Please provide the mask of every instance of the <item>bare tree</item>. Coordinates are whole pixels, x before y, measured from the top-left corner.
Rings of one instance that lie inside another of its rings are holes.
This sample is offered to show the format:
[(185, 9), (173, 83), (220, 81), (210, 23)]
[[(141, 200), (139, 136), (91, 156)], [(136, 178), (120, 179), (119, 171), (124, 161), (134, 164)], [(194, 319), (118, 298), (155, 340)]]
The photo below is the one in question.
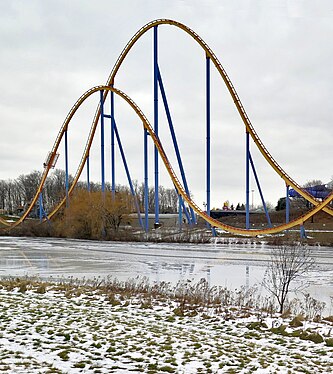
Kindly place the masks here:
[(328, 182), (327, 187), (332, 190), (333, 190), (333, 174), (331, 177), (331, 180)]
[(311, 250), (309, 247), (298, 244), (294, 244), (289, 246), (286, 245), (275, 248), (271, 251), (271, 256), (263, 282), (263, 286), (274, 296), (278, 303), (279, 307), (279, 312), (283, 313), (288, 294), (291, 291), (299, 290), (302, 286), (293, 285), (296, 279), (310, 271), (314, 265), (314, 260), (311, 254)]
[[(0, 180), (0, 209), (11, 214), (17, 213), (18, 208), (26, 207), (30, 203), (36, 192), (42, 176), (41, 171), (34, 171), (25, 175), (20, 175), (16, 180)], [(66, 171), (59, 169), (55, 169), (48, 177), (45, 182), (43, 189), (43, 207), (48, 212), (52, 210), (66, 195)], [(159, 207), (161, 213), (176, 213), (178, 209), (178, 195), (175, 188), (166, 188), (160, 185), (159, 190)], [(137, 181), (133, 181), (134, 189), (141, 211), (144, 211), (145, 201), (145, 195), (144, 184), (139, 185)], [(154, 213), (155, 209), (155, 198), (154, 187), (150, 186), (148, 189), (148, 209), (149, 213)], [(101, 190), (101, 184), (90, 181), (90, 192), (96, 192)], [(116, 185), (116, 192), (130, 193), (129, 187), (122, 185)], [(79, 181), (76, 188), (83, 189), (87, 187), (86, 182)], [(69, 174), (68, 179), (70, 187), (73, 181), (73, 176)], [(111, 185), (106, 183), (106, 191), (111, 191)]]
[(2, 210), (6, 210), (7, 206), (6, 205), (7, 196), (8, 184), (6, 181), (2, 180), (0, 180), (0, 209)]
[(321, 185), (325, 184), (320, 180), (312, 179), (314, 180), (310, 180), (306, 182), (303, 186), (305, 188)]
[(20, 175), (16, 181), (19, 183), (21, 190), (22, 188), (24, 199), (24, 204), (29, 204), (30, 202), (33, 198), (36, 192), (42, 176), (42, 172), (36, 170), (26, 175)]

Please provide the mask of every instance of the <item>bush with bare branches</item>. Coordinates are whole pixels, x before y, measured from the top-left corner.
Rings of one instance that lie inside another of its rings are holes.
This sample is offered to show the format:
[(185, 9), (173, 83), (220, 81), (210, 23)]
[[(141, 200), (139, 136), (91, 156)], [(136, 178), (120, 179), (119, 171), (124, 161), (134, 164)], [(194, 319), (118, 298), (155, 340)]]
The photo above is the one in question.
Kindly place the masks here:
[(312, 256), (310, 247), (299, 244), (294, 244), (290, 245), (286, 245), (280, 246), (271, 250), (271, 255), (263, 282), (263, 285), (276, 300), (279, 306), (279, 312), (283, 313), (287, 298), (289, 292), (299, 290), (305, 286), (303, 285), (296, 285), (294, 281), (309, 272), (314, 267), (314, 260)]

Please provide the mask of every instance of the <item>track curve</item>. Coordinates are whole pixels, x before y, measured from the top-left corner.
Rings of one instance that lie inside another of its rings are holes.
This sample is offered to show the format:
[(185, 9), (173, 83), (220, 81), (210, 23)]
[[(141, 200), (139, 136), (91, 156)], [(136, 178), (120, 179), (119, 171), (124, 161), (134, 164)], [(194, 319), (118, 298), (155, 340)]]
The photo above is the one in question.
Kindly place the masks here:
[[(161, 143), (145, 115), (132, 99), (123, 92), (115, 88), (108, 86), (96, 86), (85, 92), (77, 101), (66, 118), (70, 120), (78, 109), (89, 96), (96, 92), (101, 91), (113, 92), (126, 101), (136, 113), (142, 122), (144, 127), (148, 132), (155, 145), (174, 184), (178, 192), (183, 198), (193, 209), (198, 215), (213, 226), (232, 233), (251, 236), (270, 234), (276, 233), (304, 223), (308, 219), (315, 214), (333, 200), (333, 193), (323, 202), (319, 204), (312, 210), (306, 214), (286, 224), (280, 225), (275, 227), (258, 230), (259, 229), (252, 229), (248, 230), (234, 227), (224, 224), (214, 219), (201, 210), (197, 204), (188, 197), (183, 187), (175, 173), (170, 163)], [(52, 162), (54, 156), (60, 143), (61, 136), (56, 139), (53, 155), (43, 175), (40, 187), (37, 192), (35, 198), (37, 200), (39, 192), (41, 191), (46, 178), (47, 172)], [(66, 198), (64, 198), (58, 206), (47, 218), (50, 218), (65, 204)], [(11, 226), (11, 228), (16, 226), (24, 220), (24, 216), (21, 219)], [(74, 189), (75, 185), (72, 183), (69, 193)], [(63, 129), (65, 131), (69, 123), (69, 121)]]
[[(109, 91), (112, 91), (121, 96), (120, 91), (112, 89), (116, 75), (122, 63), (129, 52), (138, 39), (146, 32), (155, 26), (166, 24), (178, 27), (192, 37), (204, 50), (206, 54), (213, 62), (231, 95), (248, 133), (250, 134), (253, 140), (265, 159), (284, 181), (288, 185), (292, 187), (302, 196), (307, 200), (314, 205), (314, 209), (306, 214), (293, 221), (288, 224), (281, 225), (274, 228), (261, 230), (244, 230), (225, 225), (221, 225), (216, 221), (207, 215), (192, 201), (187, 197), (183, 196), (190, 206), (203, 218), (214, 226), (219, 227), (228, 231), (248, 235), (252, 235), (267, 234), (282, 231), (302, 223), (319, 211), (322, 210), (333, 216), (333, 209), (327, 206), (331, 202), (333, 198), (332, 194), (321, 203), (315, 199), (306, 191), (301, 188), (279, 165), (268, 151), (255, 131), (249, 118), (231, 81), (219, 60), (210, 48), (197, 33), (182, 23), (168, 19), (158, 19), (147, 24), (140, 29), (129, 41), (118, 58), (112, 70), (107, 82), (106, 86), (98, 86), (93, 88), (82, 95), (73, 106), (69, 112), (58, 134), (51, 152), (51, 157), (49, 163), (44, 170), (41, 181), (35, 196), (27, 210), (17, 222), (10, 224), (6, 221), (0, 218), (0, 222), (10, 228), (17, 226), (28, 216), (36, 202), (45, 182), (60, 143), (66, 130), (73, 116), (85, 99), (95, 92), (100, 90), (104, 90), (104, 101)], [(90, 151), (91, 146), (97, 127), (100, 115), (100, 108), (98, 105), (92, 124), (81, 160), (69, 190), (69, 196), (75, 187), (81, 174)], [(177, 190), (182, 194), (182, 187), (178, 180), (169, 163), (161, 145), (156, 137), (157, 142), (156, 147), (161, 149), (160, 155), (166, 165), (171, 178), (178, 183)], [(65, 197), (54, 210), (49, 214), (48, 218), (54, 216), (65, 203), (66, 199)], [(133, 103), (133, 109), (138, 108), (130, 98), (128, 103)], [(122, 93), (124, 99), (129, 96)], [(139, 112), (144, 116), (140, 109), (137, 113), (140, 117)]]
[[(116, 94), (126, 101), (136, 113), (139, 117), (154, 143), (173, 182), (178, 192), (182, 197), (193, 209), (197, 214), (214, 227), (236, 234), (255, 236), (259, 235), (272, 234), (289, 229), (295, 226), (303, 224), (308, 219), (322, 209), (333, 200), (333, 193), (324, 201), (306, 214), (288, 223), (271, 228), (261, 229), (262, 230), (255, 229), (249, 230), (238, 228), (224, 224), (210, 217), (191, 199), (187, 195), (181, 183), (176, 175), (159, 139), (158, 138), (155, 133), (147, 118), (135, 102), (126, 94), (118, 89), (108, 86), (96, 86), (82, 95), (75, 106), (76, 107), (74, 113), (79, 107), (89, 96), (95, 92), (100, 91), (114, 92)], [(64, 198), (60, 205), (65, 205), (66, 198)], [(56, 213), (55, 211), (48, 217), (51, 218)]]
[[(169, 19), (157, 19), (143, 26), (129, 41), (121, 53), (112, 70), (106, 85), (114, 85), (115, 77), (123, 61), (133, 46), (142, 35), (155, 26), (166, 24), (175, 26), (184, 31), (189, 35), (200, 45), (207, 55), (213, 62), (224, 82), (231, 96), (246, 128), (262, 155), (279, 176), (284, 180), (286, 184), (292, 187), (304, 198), (315, 206), (320, 203), (310, 194), (299, 185), (286, 173), (269, 152), (259, 137), (254, 128), (236, 91), (230, 79), (218, 58), (217, 57), (208, 45), (200, 36), (187, 26), (179, 22)], [(333, 209), (326, 207), (323, 210), (327, 213), (333, 216)]]

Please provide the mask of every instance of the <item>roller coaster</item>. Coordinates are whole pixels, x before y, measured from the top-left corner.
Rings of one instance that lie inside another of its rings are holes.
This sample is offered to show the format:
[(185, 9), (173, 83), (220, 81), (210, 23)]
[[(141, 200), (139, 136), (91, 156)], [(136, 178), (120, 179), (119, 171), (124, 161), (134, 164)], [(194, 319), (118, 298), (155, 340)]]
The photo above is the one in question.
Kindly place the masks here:
[[(303, 227), (303, 223), (321, 210), (332, 216), (333, 210), (329, 205), (333, 199), (333, 193), (329, 194), (325, 199), (321, 201), (313, 196), (286, 173), (269, 152), (257, 134), (233, 85), (225, 70), (216, 55), (201, 37), (191, 29), (182, 23), (168, 19), (159, 19), (151, 22), (142, 27), (129, 41), (119, 56), (105, 85), (101, 85), (93, 87), (84, 93), (75, 103), (69, 112), (62, 125), (47, 159), (39, 186), (29, 206), (16, 222), (10, 223), (0, 217), (1, 230), (9, 230), (19, 225), (27, 218), (38, 201), (41, 207), (43, 188), (50, 170), (55, 163), (61, 141), (65, 144), (66, 191), (61, 201), (49, 214), (45, 213), (43, 220), (50, 220), (60, 209), (68, 204), (70, 196), (73, 192), (85, 167), (87, 171), (87, 187), (89, 191), (89, 158), (92, 144), (99, 123), (101, 130), (101, 190), (105, 193), (104, 127), (104, 118), (111, 118), (111, 190), (115, 193), (115, 170), (114, 143), (117, 141), (132, 194), (136, 198), (124, 150), (120, 138), (114, 114), (114, 96), (120, 97), (134, 111), (142, 124), (144, 136), (144, 222), (140, 221), (144, 231), (148, 231), (148, 142), (150, 138), (154, 145), (155, 223), (159, 223), (159, 206), (158, 187), (159, 159), (162, 160), (171, 180), (179, 195), (180, 209), (186, 216), (188, 223), (196, 224), (196, 214), (209, 224), (213, 229), (218, 228), (234, 234), (253, 236), (272, 234), (284, 231), (297, 226)], [(204, 212), (194, 201), (190, 194), (177, 140), (170, 113), (158, 61), (158, 28), (161, 24), (175, 27), (188, 34), (205, 51), (206, 65), (206, 208)], [(245, 228), (231, 226), (220, 222), (210, 216), (210, 118), (210, 76), (211, 62), (223, 81), (229, 93), (245, 127), (246, 141), (246, 176), (245, 180), (246, 200), (246, 219)], [(153, 49), (154, 113), (153, 126), (132, 98), (115, 86), (115, 79), (119, 69), (134, 45), (143, 35), (153, 29)], [(289, 221), (289, 198), (286, 199), (286, 222), (275, 226), (271, 224), (250, 150), (250, 138), (269, 165), (285, 183), (287, 198), (291, 187), (295, 192), (312, 204), (312, 209), (295, 219)], [(71, 185), (69, 185), (68, 158), (68, 130), (73, 116), (89, 97), (97, 92), (99, 96), (99, 103), (94, 116), (83, 153)], [(178, 177), (164, 149), (158, 133), (158, 89), (160, 91), (165, 110), (180, 172), (182, 178)], [(258, 187), (269, 226), (258, 230), (250, 227), (250, 205), (249, 201), (250, 187), (250, 172), (251, 168)], [(110, 94), (111, 114), (105, 114), (104, 102)], [(137, 203), (139, 221), (141, 214)]]

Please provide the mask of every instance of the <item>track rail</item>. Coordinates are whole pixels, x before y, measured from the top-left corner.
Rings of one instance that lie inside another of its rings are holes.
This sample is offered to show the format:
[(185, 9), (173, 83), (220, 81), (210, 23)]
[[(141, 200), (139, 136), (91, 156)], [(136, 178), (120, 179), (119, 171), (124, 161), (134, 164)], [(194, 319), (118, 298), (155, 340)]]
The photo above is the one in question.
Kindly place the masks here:
[[(147, 130), (149, 131), (149, 122), (133, 101), (125, 94), (120, 91), (113, 88), (116, 75), (122, 63), (133, 46), (142, 35), (155, 26), (161, 25), (165, 24), (175, 26), (186, 32), (203, 48), (206, 54), (213, 62), (224, 82), (235, 104), (245, 126), (246, 130), (251, 136), (257, 147), (269, 164), (285, 182), (288, 185), (292, 187), (302, 196), (314, 205), (314, 209), (288, 224), (277, 226), (271, 229), (255, 230), (244, 230), (221, 224), (204, 213), (193, 201), (183, 194), (183, 188), (172, 168), (160, 143), (153, 132), (150, 134), (154, 140), (155, 145), (159, 149), (160, 155), (177, 189), (187, 203), (204, 219), (215, 227), (219, 227), (230, 232), (251, 235), (268, 234), (285, 230), (296, 225), (301, 224), (318, 211), (323, 210), (332, 216), (333, 210), (328, 205), (333, 198), (332, 193), (327, 199), (321, 203), (306, 191), (301, 188), (280, 166), (269, 152), (260, 139), (254, 128), (236, 91), (229, 77), (215, 54), (199, 35), (182, 23), (168, 19), (159, 19), (149, 23), (144, 26), (131, 38), (119, 56), (112, 70), (105, 86), (97, 86), (92, 88), (83, 94), (72, 107), (63, 123), (53, 146), (49, 163), (44, 170), (38, 190), (29, 207), (19, 220), (12, 225), (0, 218), (0, 222), (10, 228), (16, 227), (28, 216), (37, 201), (39, 195), (42, 190), (53, 161), (65, 132), (73, 116), (85, 99), (95, 92), (104, 90), (104, 101), (109, 91), (113, 91), (127, 101), (137, 113), (143, 122), (147, 124)], [(70, 196), (78, 181), (83, 169), (93, 141), (100, 115), (100, 107), (99, 104), (94, 116), (86, 145), (80, 162), (72, 183), (67, 194)], [(48, 216), (49, 219), (53, 217), (65, 203), (66, 199), (65, 197), (52, 212)]]
[[(155, 26), (166, 24), (178, 27), (179, 28), (187, 33), (203, 48), (206, 54), (213, 62), (224, 82), (234, 102), (246, 128), (262, 155), (279, 176), (284, 180), (286, 184), (292, 187), (303, 197), (314, 205), (318, 205), (319, 201), (314, 198), (311, 194), (306, 191), (292, 178), (287, 174), (269, 152), (259, 137), (254, 128), (236, 91), (229, 77), (218, 58), (205, 41), (195, 32), (187, 26), (179, 22), (168, 19), (159, 19), (148, 23), (139, 30), (131, 39), (127, 44), (121, 53), (112, 70), (106, 85), (114, 85), (115, 77), (122, 63), (129, 52), (138, 39), (146, 32)], [(327, 213), (333, 216), (333, 209), (327, 206), (323, 210)]]
[[(156, 146), (166, 168), (178, 192), (183, 198), (193, 209), (196, 213), (213, 226), (232, 233), (242, 235), (253, 236), (276, 233), (302, 224), (308, 219), (322, 209), (333, 200), (333, 193), (323, 202), (319, 204), (312, 210), (306, 214), (288, 223), (270, 228), (249, 230), (233, 227), (222, 223), (209, 216), (203, 211), (199, 207), (187, 194), (172, 167), (160, 141), (149, 122), (147, 118), (142, 111), (130, 97), (123, 92), (115, 88), (108, 86), (96, 86), (84, 93), (77, 101), (66, 118), (70, 120), (78, 109), (89, 96), (98, 91), (113, 92), (119, 96), (127, 102), (140, 118), (144, 127), (148, 132), (155, 145)], [(64, 198), (55, 210), (47, 217), (50, 218), (66, 203), (66, 198)], [(55, 154), (59, 146), (61, 137), (57, 137), (53, 151)], [(35, 197), (36, 201), (43, 186), (42, 182)], [(21, 222), (17, 221), (12, 227), (16, 226)], [(74, 189), (74, 184), (72, 184), (70, 191)], [(48, 167), (52, 164), (52, 156)], [(42, 178), (43, 184), (46, 177)], [(47, 173), (45, 169), (43, 177)], [(25, 218), (21, 217), (21, 221)], [(64, 132), (67, 127), (64, 127)]]

